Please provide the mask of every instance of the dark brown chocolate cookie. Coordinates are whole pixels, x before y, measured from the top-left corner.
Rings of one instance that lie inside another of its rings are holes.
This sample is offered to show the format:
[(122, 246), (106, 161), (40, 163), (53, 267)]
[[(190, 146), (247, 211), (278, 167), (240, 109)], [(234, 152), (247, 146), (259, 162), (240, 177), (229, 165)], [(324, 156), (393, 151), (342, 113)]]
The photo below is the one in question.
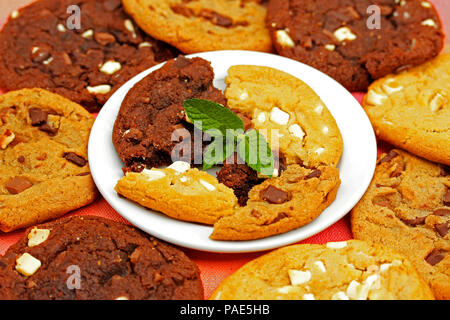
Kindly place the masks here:
[[(118, 153), (125, 166), (124, 171), (130, 171), (139, 172), (146, 168), (158, 167), (171, 164), (172, 160), (171, 154), (174, 147), (180, 142), (172, 138), (172, 134), (178, 129), (180, 134), (189, 133), (191, 140), (193, 136), (194, 126), (186, 121), (183, 104), (184, 100), (195, 98), (211, 100), (226, 106), (226, 100), (221, 91), (213, 86), (214, 74), (209, 62), (200, 58), (188, 59), (180, 55), (177, 59), (168, 61), (163, 67), (155, 71), (134, 86), (128, 93), (123, 102), (114, 126), (113, 135), (113, 142)], [(194, 162), (193, 152), (196, 144), (192, 140), (191, 147), (191, 155), (181, 155), (187, 157), (183, 160)], [(201, 150), (195, 154), (201, 154)], [(203, 160), (200, 158), (198, 164)], [(182, 135), (179, 140), (183, 140)], [(200, 144), (200, 148), (204, 147)]]
[(62, 95), (82, 105), (91, 112), (98, 111), (117, 88), (136, 74), (152, 66), (175, 56), (175, 49), (144, 34), (125, 13), (119, 0), (40, 0), (12, 14), (0, 34), (0, 87), (6, 90), (37, 87), (46, 89)]
[(180, 251), (149, 236), (129, 226), (98, 217), (77, 216), (44, 224), (27, 230), (23, 238), (8, 251), (5, 256), (0, 258), (0, 299), (90, 299), (203, 299), (203, 290), (198, 267)]
[[(328, 74), (351, 91), (359, 91), (366, 90), (370, 82), (384, 76), (424, 62), (436, 56), (443, 47), (444, 36), (441, 23), (436, 11), (428, 1), (419, 0), (276, 0), (271, 0), (268, 9), (267, 23), (275, 48), (279, 54), (308, 64)], [(379, 20), (375, 19), (379, 11)]]

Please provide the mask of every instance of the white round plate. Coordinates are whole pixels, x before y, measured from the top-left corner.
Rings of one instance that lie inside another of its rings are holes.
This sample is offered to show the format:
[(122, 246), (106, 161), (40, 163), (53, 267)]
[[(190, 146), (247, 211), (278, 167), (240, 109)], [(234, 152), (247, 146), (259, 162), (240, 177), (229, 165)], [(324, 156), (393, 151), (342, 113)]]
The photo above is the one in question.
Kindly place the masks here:
[(214, 241), (209, 238), (213, 227), (176, 220), (157, 212), (152, 211), (119, 196), (114, 189), (117, 182), (124, 174), (121, 169), (123, 165), (116, 152), (112, 142), (112, 130), (123, 99), (132, 87), (146, 76), (162, 66), (161, 64), (139, 74), (122, 86), (107, 102), (100, 111), (92, 129), (89, 144), (89, 162), (93, 177), (99, 190), (109, 204), (133, 225), (156, 237), (174, 244), (194, 249), (213, 252), (249, 252), (271, 249), (294, 243), (309, 237), (327, 228), (348, 213), (364, 194), (372, 178), (375, 169), (377, 148), (375, 136), (370, 122), (357, 100), (345, 89), (333, 79), (311, 67), (290, 59), (270, 54), (246, 51), (217, 51), (191, 55), (187, 57), (200, 57), (211, 62), (215, 75), (214, 85), (221, 90), (225, 89), (225, 78), (230, 65), (254, 65), (267, 66), (289, 73), (305, 82), (317, 93), (333, 115), (340, 129), (344, 143), (343, 155), (338, 166), (342, 181), (335, 200), (319, 217), (309, 224), (295, 230), (279, 235), (257, 240), (236, 242), (228, 241)]

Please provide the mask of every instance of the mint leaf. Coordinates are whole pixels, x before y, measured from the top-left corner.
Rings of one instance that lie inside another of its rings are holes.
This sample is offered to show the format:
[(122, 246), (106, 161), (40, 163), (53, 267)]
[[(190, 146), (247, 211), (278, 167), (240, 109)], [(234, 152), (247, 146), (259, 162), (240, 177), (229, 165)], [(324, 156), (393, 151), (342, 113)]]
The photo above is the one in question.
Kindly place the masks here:
[(237, 147), (238, 154), (247, 164), (251, 168), (260, 173), (269, 177), (273, 177), (274, 165), (274, 157), (271, 149), (267, 142), (265, 137), (260, 133), (256, 130), (249, 130), (243, 135), (238, 135), (238, 149)]
[(206, 133), (212, 137), (214, 137), (214, 141), (210, 144), (208, 146), (203, 156), (203, 170), (206, 170), (219, 163), (223, 163), (225, 159), (232, 155), (235, 149), (235, 140), (233, 135), (232, 139), (226, 140), (224, 144), (224, 137), (219, 130), (215, 129), (213, 130), (207, 130)]
[(205, 131), (213, 129), (217, 129), (221, 131), (223, 136), (226, 136), (226, 130), (231, 129), (235, 130), (244, 129), (244, 124), (241, 118), (227, 108), (220, 104), (207, 100), (199, 99), (184, 100), (184, 106), (186, 114), (191, 121), (195, 124), (197, 122), (201, 122), (201, 130)]

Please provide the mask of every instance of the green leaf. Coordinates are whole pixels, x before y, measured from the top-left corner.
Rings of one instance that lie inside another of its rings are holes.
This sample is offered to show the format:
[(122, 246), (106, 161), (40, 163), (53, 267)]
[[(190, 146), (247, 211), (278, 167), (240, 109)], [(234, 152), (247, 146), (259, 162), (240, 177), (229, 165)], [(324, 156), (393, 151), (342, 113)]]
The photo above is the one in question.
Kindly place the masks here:
[(229, 136), (228, 139), (224, 139), (224, 137), (218, 129), (212, 129), (205, 132), (213, 138), (214, 138), (213, 143), (209, 144), (203, 156), (203, 170), (206, 170), (219, 163), (223, 163), (225, 159), (232, 155), (235, 149), (235, 136), (232, 132), (228, 131)]
[[(224, 106), (208, 100), (199, 99), (184, 100), (184, 106), (186, 114), (190, 120), (195, 124), (193, 125), (204, 131), (215, 129), (221, 130), (223, 136), (225, 136), (227, 129), (237, 130), (240, 129), (244, 130), (244, 124), (241, 118)], [(200, 125), (196, 125), (197, 121)]]
[(240, 157), (246, 162), (248, 166), (260, 173), (269, 177), (273, 177), (274, 165), (274, 157), (271, 149), (264, 136), (256, 130), (249, 130), (243, 135), (238, 135), (238, 146), (237, 150)]

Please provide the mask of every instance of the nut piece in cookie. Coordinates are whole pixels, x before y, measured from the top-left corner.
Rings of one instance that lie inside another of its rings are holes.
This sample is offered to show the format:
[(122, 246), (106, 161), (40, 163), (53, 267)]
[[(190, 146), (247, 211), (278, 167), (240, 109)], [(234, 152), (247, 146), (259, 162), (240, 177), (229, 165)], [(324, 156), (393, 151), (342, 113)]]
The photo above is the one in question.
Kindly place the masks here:
[[(20, 240), (8, 250), (5, 256), (0, 257), (0, 300), (180, 300), (203, 299), (203, 288), (198, 267), (183, 252), (148, 235), (130, 226), (102, 218), (90, 216), (75, 216), (54, 221), (28, 229)], [(30, 241), (38, 236), (40, 244), (30, 246)], [(51, 235), (42, 242), (44, 231), (50, 231)]]
[(431, 288), (438, 299), (448, 299), (450, 295), (450, 256), (449, 252), (450, 244), (449, 232), (450, 220), (450, 177), (441, 165), (432, 163), (401, 150), (394, 150), (380, 156), (373, 179), (366, 193), (352, 211), (351, 217), (352, 231), (355, 238), (379, 243), (389, 247), (407, 256), (414, 266)]
[(218, 0), (214, 1), (206, 0), (195, 0), (191, 1), (173, 0), (123, 0), (125, 10), (131, 15), (140, 27), (153, 37), (171, 44), (185, 53), (190, 53), (219, 50), (249, 50), (271, 52), (272, 46), (269, 33), (265, 26), (266, 8), (257, 1), (235, 0), (230, 1)]
[(364, 108), (374, 127), (376, 135), (380, 138), (394, 145), (431, 161), (438, 162), (443, 164), (450, 165), (450, 54), (443, 54), (422, 65), (410, 69), (397, 75), (390, 75), (375, 82), (370, 86), (369, 90), (362, 103)]
[(339, 246), (306, 244), (288, 246), (268, 253), (246, 264), (222, 282), (209, 299), (224, 300), (252, 300), (256, 299), (269, 300), (416, 300), (434, 300), (433, 293), (407, 259), (389, 248), (367, 242), (355, 240), (348, 240)]
[(14, 139), (9, 141), (6, 147), (0, 149), (0, 230), (7, 232), (39, 223), (51, 219), (56, 218), (68, 212), (91, 203), (97, 195), (97, 191), (89, 172), (89, 167), (87, 163), (87, 149), (89, 134), (94, 120), (90, 114), (81, 106), (53, 93), (40, 89), (22, 89), (24, 90), (10, 92), (0, 97), (0, 116), (4, 132), (14, 133)]

